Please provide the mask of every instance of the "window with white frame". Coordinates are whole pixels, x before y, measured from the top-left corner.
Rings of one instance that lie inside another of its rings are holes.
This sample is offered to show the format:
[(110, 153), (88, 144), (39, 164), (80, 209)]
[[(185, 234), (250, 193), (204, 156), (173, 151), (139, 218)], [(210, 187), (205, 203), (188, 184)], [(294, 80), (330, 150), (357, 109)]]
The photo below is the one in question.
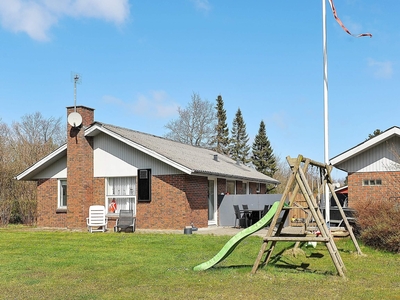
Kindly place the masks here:
[(228, 180), (226, 181), (227, 193), (227, 194), (231, 194), (232, 195), (236, 194), (236, 181)]
[(247, 194), (248, 190), (247, 189), (248, 183), (246, 182), (242, 182), (242, 194)]
[(256, 192), (258, 195), (261, 191), (261, 183), (257, 183), (256, 186)]
[(67, 208), (67, 180), (65, 179), (62, 179), (58, 180), (58, 208)]
[(106, 186), (106, 206), (109, 214), (119, 214), (119, 210), (133, 210), (136, 215), (136, 177), (116, 177), (114, 178), (108, 178)]
[(382, 180), (380, 179), (364, 179), (363, 182), (363, 186), (371, 186), (382, 185)]

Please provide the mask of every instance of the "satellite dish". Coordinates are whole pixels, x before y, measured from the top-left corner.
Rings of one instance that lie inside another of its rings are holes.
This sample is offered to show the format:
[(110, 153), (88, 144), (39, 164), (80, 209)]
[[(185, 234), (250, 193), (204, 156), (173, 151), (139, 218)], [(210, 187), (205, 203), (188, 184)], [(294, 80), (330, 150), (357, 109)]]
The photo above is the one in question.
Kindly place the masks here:
[(68, 119), (68, 123), (73, 127), (77, 127), (81, 125), (82, 123), (82, 116), (77, 112), (73, 112), (69, 114)]

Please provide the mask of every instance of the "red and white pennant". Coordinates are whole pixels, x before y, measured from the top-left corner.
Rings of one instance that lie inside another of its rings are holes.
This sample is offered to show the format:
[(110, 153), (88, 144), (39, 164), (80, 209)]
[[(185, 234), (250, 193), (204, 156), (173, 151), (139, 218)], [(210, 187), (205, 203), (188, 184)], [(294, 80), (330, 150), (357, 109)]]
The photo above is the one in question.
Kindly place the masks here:
[(345, 31), (350, 35), (356, 37), (362, 37), (367, 36), (372, 37), (372, 34), (368, 33), (366, 33), (355, 35), (350, 32), (344, 25), (337, 15), (336, 9), (333, 3), (333, 0), (329, 0), (330, 5), (333, 13), (334, 17), (338, 23), (343, 29)]

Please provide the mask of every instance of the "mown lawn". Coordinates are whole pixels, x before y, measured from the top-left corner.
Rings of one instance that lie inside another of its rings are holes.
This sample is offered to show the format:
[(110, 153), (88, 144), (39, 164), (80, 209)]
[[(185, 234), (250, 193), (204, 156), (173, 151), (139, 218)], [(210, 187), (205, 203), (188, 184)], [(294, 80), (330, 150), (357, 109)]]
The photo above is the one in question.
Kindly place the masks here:
[(261, 237), (250, 237), (243, 241), (229, 257), (215, 268), (201, 272), (194, 272), (192, 268), (214, 256), (230, 237), (226, 236), (170, 234), (116, 233), (95, 233), (60, 231), (43, 231), (17, 227), (0, 229), (0, 299), (241, 299), (400, 299), (400, 255), (376, 251), (361, 245), (362, 250), (367, 256), (358, 256), (351, 241), (347, 239), (338, 240), (337, 245), (347, 269), (346, 280), (335, 275), (336, 271), (325, 246), (321, 244), (315, 248), (303, 248), (304, 254), (296, 257), (284, 252), (285, 248), (290, 247), (291, 243), (279, 243), (274, 253), (272, 263), (251, 276), (250, 272), (262, 241)]

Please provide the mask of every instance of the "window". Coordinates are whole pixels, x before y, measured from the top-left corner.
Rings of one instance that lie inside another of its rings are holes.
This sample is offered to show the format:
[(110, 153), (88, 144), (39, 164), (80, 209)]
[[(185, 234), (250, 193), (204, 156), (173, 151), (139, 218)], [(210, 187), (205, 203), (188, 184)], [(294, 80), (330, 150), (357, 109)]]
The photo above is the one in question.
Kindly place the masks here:
[(236, 183), (235, 181), (227, 180), (226, 183), (227, 190), (227, 194), (231, 194), (234, 195), (236, 191)]
[(371, 186), (382, 185), (382, 180), (380, 179), (364, 179), (363, 182), (363, 186)]
[(108, 178), (106, 186), (106, 205), (109, 214), (118, 214), (120, 210), (133, 210), (136, 215), (136, 177), (118, 177), (116, 178)]
[(138, 172), (138, 201), (148, 202), (151, 201), (151, 169), (139, 169)]
[(256, 193), (259, 194), (261, 191), (261, 184), (259, 183), (257, 183)]
[(242, 182), (242, 192), (240, 193), (244, 194), (247, 194), (247, 182)]
[(66, 179), (62, 179), (58, 181), (58, 208), (67, 208), (67, 181)]

